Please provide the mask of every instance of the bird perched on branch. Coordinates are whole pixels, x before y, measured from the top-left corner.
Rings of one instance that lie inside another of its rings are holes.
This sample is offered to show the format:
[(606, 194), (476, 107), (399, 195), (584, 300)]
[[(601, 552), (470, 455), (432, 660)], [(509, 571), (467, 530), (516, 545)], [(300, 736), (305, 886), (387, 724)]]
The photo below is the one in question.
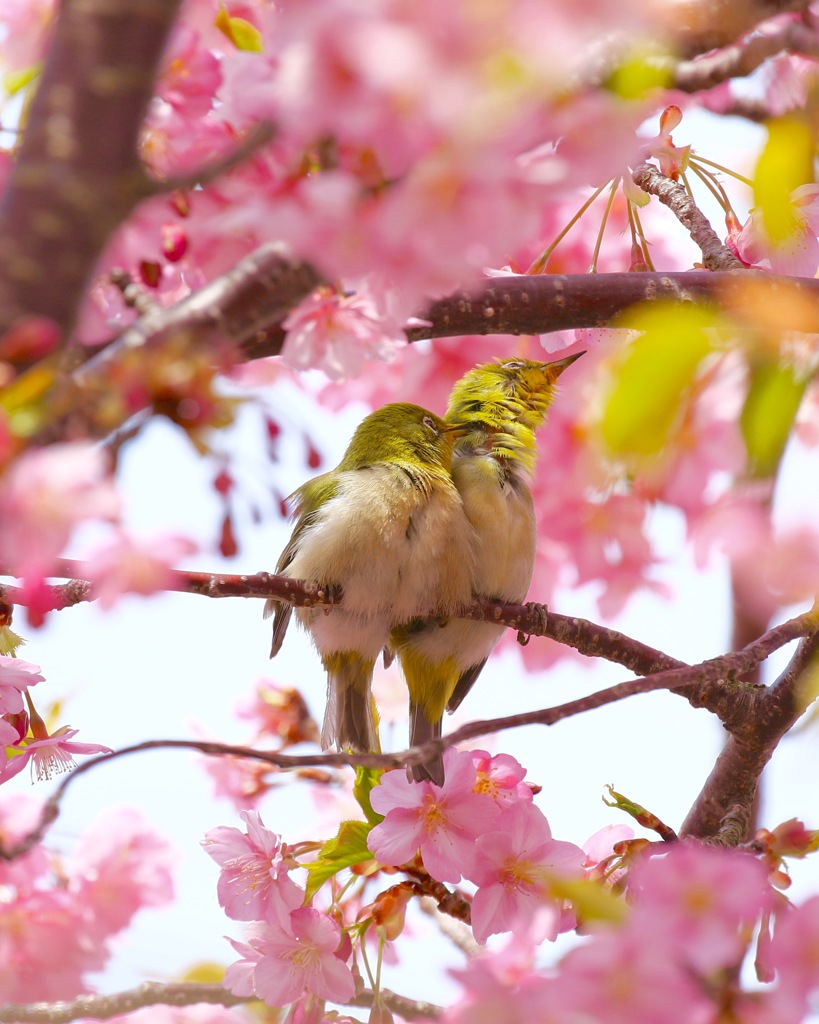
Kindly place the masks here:
[[(447, 616), (473, 600), (474, 536), (450, 472), (454, 440), (463, 428), (451, 416), (449, 423), (415, 404), (389, 404), (367, 416), (359, 425), (338, 467), (307, 482), (290, 497), (295, 529), (277, 564), (277, 574), (343, 588), (339, 606), (298, 608), (295, 614), (318, 650), (328, 678), (328, 698), (321, 738), (323, 749), (333, 745), (354, 752), (374, 752), (380, 750), (371, 693), (371, 681), (375, 661), (388, 642), (391, 628), (420, 616)], [(265, 614), (275, 613), (271, 657), (280, 649), (293, 608), (289, 604), (269, 600)]]
[[(537, 456), (535, 431), (541, 425), (554, 398), (558, 377), (582, 352), (551, 362), (505, 360), (475, 367), (454, 385), (445, 420), (464, 425), (455, 445), (451, 473), (476, 537), (476, 594), (481, 598), (520, 604), (525, 599), (532, 579), (537, 538), (534, 508), (529, 486)], [(410, 694), (410, 742), (414, 747), (441, 735), (443, 710), (455, 711), (471, 688), (505, 627), (454, 618), (442, 624), (420, 619), (394, 627), (389, 647), (399, 659)], [(443, 784), (443, 764), (440, 757), (411, 768), (413, 778)]]

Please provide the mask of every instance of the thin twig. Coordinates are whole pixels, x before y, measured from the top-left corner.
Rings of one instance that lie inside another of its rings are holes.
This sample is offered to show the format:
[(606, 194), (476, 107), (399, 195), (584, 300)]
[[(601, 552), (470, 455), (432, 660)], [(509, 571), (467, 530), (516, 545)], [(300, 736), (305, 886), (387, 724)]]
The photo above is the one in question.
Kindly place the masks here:
[(420, 910), (433, 920), (439, 931), (469, 959), (476, 957), (483, 951), (483, 947), (475, 941), (470, 928), (460, 921), (450, 915), (442, 913), (436, 900), (431, 897), (423, 897), (419, 902)]
[[(41, 1002), (0, 1006), (0, 1024), (66, 1024), (77, 1019), (90, 1017), (99, 1020), (105, 1020), (149, 1006), (164, 1005), (180, 1007), (207, 1004), (232, 1007), (259, 1002), (251, 997), (235, 995), (219, 984), (203, 984), (146, 982), (133, 989), (117, 993), (98, 995), (82, 995), (71, 1001)], [(436, 1019), (442, 1015), (443, 1008), (425, 1001), (411, 999), (387, 989), (381, 989), (378, 994), (381, 1002), (407, 1020)], [(346, 1005), (358, 1007), (371, 1007), (376, 994), (365, 989)], [(248, 1020), (254, 1019), (252, 1015), (248, 1015)]]
[(220, 984), (194, 984), (146, 982), (133, 989), (110, 994), (83, 995), (69, 1001), (41, 1002), (0, 1006), (0, 1024), (65, 1024), (78, 1018), (91, 1017), (102, 1020), (154, 1005), (189, 1006), (204, 1003), (229, 1007), (247, 1003), (251, 1001), (248, 997), (235, 996)]
[(154, 180), (153, 194), (167, 194), (179, 190), (189, 190), (197, 186), (203, 186), (213, 181), (244, 163), (261, 148), (273, 140), (276, 130), (274, 125), (266, 122), (260, 122), (252, 127), (241, 141), (228, 152), (185, 174)]
[(660, 202), (667, 206), (689, 232), (693, 241), (697, 244), (703, 254), (702, 264), (708, 271), (729, 271), (742, 269), (742, 265), (735, 255), (720, 241), (707, 219), (694, 203), (683, 186), (664, 175), (656, 168), (646, 162), (637, 166), (633, 171), (632, 177), (635, 183), (647, 193), (657, 196)]
[[(743, 735), (758, 726), (766, 711), (764, 688), (753, 688), (751, 696), (733, 683), (727, 690), (723, 683), (733, 672), (748, 671), (755, 663), (797, 635), (809, 636), (800, 649), (812, 652), (819, 643), (816, 610), (782, 624), (743, 650), (693, 666), (659, 672), (651, 677), (620, 683), (588, 696), (554, 707), (533, 712), (470, 723), (443, 738), (400, 753), (372, 754), (324, 753), (313, 755), (290, 755), (201, 740), (163, 739), (139, 743), (84, 762), (63, 779), (46, 802), (36, 828), (14, 844), (0, 847), (0, 859), (10, 860), (23, 855), (41, 840), (50, 825), (59, 816), (62, 797), (77, 778), (105, 763), (136, 753), (159, 749), (188, 749), (210, 756), (234, 756), (260, 761), (282, 769), (313, 767), (359, 766), (385, 769), (425, 762), (436, 753), (461, 741), (529, 724), (551, 725), (566, 718), (642, 693), (665, 689), (682, 694), (698, 707), (707, 707), (731, 721), (738, 720), (736, 727)], [(782, 692), (790, 677), (786, 672), (772, 694), (787, 709), (789, 698)], [(791, 720), (783, 710), (781, 717), (786, 723)], [(736, 713), (736, 704), (742, 705), (742, 715)]]

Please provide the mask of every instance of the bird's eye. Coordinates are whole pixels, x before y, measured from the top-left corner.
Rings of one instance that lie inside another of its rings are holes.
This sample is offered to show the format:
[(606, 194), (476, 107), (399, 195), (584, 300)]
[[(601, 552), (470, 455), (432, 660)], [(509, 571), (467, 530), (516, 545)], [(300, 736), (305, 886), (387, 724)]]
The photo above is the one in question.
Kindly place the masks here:
[(422, 420), (422, 425), (428, 429), (437, 436), (439, 432), (435, 422), (431, 416), (425, 416)]
[(513, 361), (509, 361), (502, 364), (503, 368), (509, 370), (518, 370), (524, 367), (524, 361), (514, 360)]

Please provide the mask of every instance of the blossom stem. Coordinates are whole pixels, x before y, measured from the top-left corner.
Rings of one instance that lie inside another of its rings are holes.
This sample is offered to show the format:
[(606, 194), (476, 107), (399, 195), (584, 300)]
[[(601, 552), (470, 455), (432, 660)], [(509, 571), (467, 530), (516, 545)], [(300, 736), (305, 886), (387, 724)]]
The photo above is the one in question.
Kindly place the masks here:
[(610, 183), (606, 183), (595, 190), (591, 196), (587, 199), (550, 244), (531, 265), (526, 272), (527, 275), (539, 275), (543, 272), (550, 256), (557, 246), (606, 188)]

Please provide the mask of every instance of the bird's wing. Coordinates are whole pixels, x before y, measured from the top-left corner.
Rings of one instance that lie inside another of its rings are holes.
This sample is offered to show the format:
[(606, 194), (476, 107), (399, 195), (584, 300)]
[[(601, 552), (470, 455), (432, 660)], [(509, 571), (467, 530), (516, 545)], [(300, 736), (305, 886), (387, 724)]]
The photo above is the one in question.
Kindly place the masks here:
[(458, 708), (471, 689), (484, 667), (488, 658), (466, 670), (459, 678), (446, 707), (447, 712), (451, 714)]
[[(337, 489), (337, 480), (331, 472), (310, 480), (288, 497), (287, 501), (291, 508), (291, 518), (296, 519), (296, 524), (290, 539), (281, 554), (276, 566), (276, 575), (284, 574), (296, 555), (300, 542), (309, 528), (314, 524), (325, 501), (332, 497)], [(272, 598), (265, 601), (264, 618), (273, 615), (273, 632), (270, 656), (272, 659), (281, 649), (292, 614), (293, 604)]]

